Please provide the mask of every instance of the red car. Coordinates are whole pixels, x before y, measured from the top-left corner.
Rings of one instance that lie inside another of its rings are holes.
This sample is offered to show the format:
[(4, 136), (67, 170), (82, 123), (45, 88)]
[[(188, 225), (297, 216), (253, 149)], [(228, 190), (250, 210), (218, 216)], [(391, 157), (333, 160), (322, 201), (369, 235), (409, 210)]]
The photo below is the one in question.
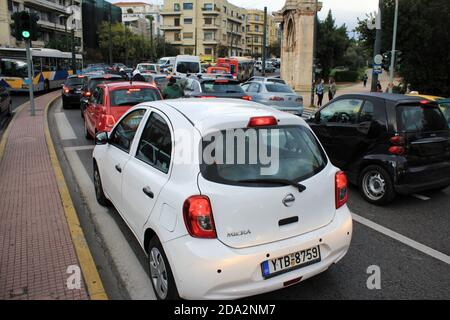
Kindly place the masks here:
[(128, 109), (142, 102), (159, 100), (163, 99), (160, 92), (156, 86), (142, 82), (130, 84), (130, 82), (112, 82), (114, 83), (99, 84), (95, 89), (84, 113), (85, 134), (87, 139), (92, 139), (96, 133), (104, 131), (108, 132), (112, 129), (116, 122)]

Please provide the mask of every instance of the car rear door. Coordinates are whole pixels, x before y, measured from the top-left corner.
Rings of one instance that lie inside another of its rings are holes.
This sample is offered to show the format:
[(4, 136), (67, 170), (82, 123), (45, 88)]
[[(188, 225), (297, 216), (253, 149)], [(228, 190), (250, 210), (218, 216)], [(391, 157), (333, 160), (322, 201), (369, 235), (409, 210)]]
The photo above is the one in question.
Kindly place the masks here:
[(450, 136), (447, 122), (439, 108), (436, 104), (429, 102), (412, 102), (410, 103), (404, 103), (396, 107), (397, 131), (405, 136), (406, 144), (406, 157), (410, 166), (418, 166), (437, 162), (450, 161), (449, 151), (450, 153)]
[(136, 141), (137, 145), (133, 155), (128, 162), (123, 172), (122, 197), (123, 207), (130, 225), (137, 235), (139, 234), (152, 211), (157, 201), (160, 192), (169, 179), (172, 154), (172, 141), (171, 126), (168, 118), (163, 114), (156, 110), (152, 110), (144, 126), (141, 134)]

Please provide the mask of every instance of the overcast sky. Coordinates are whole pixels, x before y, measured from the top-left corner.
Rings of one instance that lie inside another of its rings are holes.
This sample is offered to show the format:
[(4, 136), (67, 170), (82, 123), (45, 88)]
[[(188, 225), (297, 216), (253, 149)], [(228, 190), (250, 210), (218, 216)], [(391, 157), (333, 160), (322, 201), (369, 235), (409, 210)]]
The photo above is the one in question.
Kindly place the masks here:
[[(319, 14), (319, 19), (324, 19), (330, 9), (331, 9), (337, 25), (339, 26), (345, 23), (349, 32), (356, 26), (358, 16), (364, 18), (366, 13), (377, 11), (378, 0), (321, 0), (323, 7)], [(286, 0), (227, 0), (230, 2), (241, 7), (250, 8), (262, 9), (267, 6), (269, 12), (280, 10), (283, 6)], [(111, 2), (115, 2), (122, 1), (126, 2), (133, 1), (141, 1), (151, 3), (162, 3), (162, 0), (108, 0)]]

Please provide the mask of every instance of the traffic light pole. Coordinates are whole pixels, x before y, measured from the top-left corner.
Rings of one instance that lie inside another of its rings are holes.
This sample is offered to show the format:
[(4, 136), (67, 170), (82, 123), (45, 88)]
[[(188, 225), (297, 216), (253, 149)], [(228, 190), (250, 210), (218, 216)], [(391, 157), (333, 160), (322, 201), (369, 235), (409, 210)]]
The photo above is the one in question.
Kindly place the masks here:
[(266, 60), (266, 41), (267, 31), (266, 33), (267, 25), (267, 7), (264, 7), (263, 34), (263, 39), (262, 58), (262, 75), (265, 76), (266, 74), (265, 66)]
[[(376, 28), (376, 34), (374, 50), (374, 57), (380, 54), (381, 50), (382, 40), (382, 28), (383, 6), (383, 0), (379, 0), (379, 7), (378, 18), (379, 24)], [(372, 69), (372, 75), (371, 92), (376, 92), (377, 90), (378, 74), (374, 72), (373, 73), (374, 69)]]
[(32, 68), (33, 68), (31, 51), (30, 44), (31, 42), (29, 39), (25, 40), (26, 48), (26, 52), (28, 75), (29, 84), (28, 82), (29, 94), (30, 102), (31, 116), (35, 116), (34, 94), (33, 91), (33, 72)]
[(397, 26), (398, 18), (398, 7), (399, 3), (398, 0), (395, 0), (395, 14), (394, 18), (393, 35), (392, 46), (390, 66), (389, 75), (389, 93), (393, 93), (393, 85), (394, 69), (395, 65), (396, 49)]

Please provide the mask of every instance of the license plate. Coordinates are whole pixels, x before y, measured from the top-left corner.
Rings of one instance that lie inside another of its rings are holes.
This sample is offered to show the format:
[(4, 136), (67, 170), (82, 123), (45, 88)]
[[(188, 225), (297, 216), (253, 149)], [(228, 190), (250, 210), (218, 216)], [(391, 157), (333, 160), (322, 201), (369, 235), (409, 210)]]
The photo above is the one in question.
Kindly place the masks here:
[(262, 274), (265, 279), (270, 278), (279, 274), (303, 267), (321, 261), (320, 246), (316, 246), (311, 248), (295, 252), (278, 258), (270, 259), (265, 261), (261, 263)]

